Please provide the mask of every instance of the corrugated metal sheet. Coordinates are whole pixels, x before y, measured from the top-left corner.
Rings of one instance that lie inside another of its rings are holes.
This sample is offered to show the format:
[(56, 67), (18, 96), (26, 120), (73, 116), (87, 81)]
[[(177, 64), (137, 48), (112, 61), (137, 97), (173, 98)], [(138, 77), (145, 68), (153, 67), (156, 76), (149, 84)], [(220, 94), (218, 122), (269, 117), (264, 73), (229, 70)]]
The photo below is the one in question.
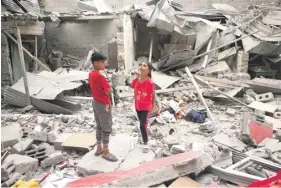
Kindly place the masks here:
[(89, 72), (73, 70), (70, 70), (69, 72), (65, 69), (60, 68), (53, 72), (43, 71), (39, 73), (39, 75), (47, 77), (52, 78), (56, 77), (58, 80), (63, 81), (70, 82), (74, 81), (87, 80), (88, 78)]
[[(27, 73), (28, 86), (29, 88), (30, 96), (40, 99), (52, 100), (56, 98), (56, 96), (65, 90), (71, 90), (76, 88), (82, 85), (81, 83), (75, 83), (66, 81), (62, 81), (57, 78), (58, 77), (53, 77), (53, 78), (31, 73)], [(17, 83), (12, 86), (12, 89), (14, 89), (20, 92), (25, 93), (23, 78), (21, 78)]]
[[(68, 101), (56, 99), (52, 101), (46, 101), (38, 99), (31, 97), (31, 104), (39, 110), (43, 112), (49, 113), (60, 114), (73, 114), (74, 111), (78, 111), (82, 108), (80, 104), (76, 104)], [(4, 92), (4, 103), (20, 107), (25, 107), (27, 106), (26, 99), (26, 95), (23, 93), (8, 87)]]
[(1, 4), (9, 11), (17, 13), (24, 13), (24, 11), (12, 0), (1, 0)]

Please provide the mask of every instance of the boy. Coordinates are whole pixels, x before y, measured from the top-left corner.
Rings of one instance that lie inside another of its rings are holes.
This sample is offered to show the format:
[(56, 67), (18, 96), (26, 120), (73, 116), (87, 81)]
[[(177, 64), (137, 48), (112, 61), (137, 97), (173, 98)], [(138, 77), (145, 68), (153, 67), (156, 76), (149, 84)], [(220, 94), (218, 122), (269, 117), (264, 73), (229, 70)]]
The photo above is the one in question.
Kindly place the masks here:
[(109, 137), (112, 131), (112, 119), (110, 103), (111, 105), (110, 96), (111, 92), (112, 94), (112, 89), (109, 84), (104, 77), (99, 71), (104, 70), (106, 57), (102, 54), (98, 52), (93, 52), (91, 59), (94, 69), (89, 74), (88, 81), (92, 92), (93, 100), (93, 106), (94, 114), (96, 122), (96, 129), (97, 149), (95, 155), (97, 156), (101, 155), (105, 159), (112, 162), (116, 162), (118, 159), (113, 154), (109, 152), (108, 146), (109, 142)]

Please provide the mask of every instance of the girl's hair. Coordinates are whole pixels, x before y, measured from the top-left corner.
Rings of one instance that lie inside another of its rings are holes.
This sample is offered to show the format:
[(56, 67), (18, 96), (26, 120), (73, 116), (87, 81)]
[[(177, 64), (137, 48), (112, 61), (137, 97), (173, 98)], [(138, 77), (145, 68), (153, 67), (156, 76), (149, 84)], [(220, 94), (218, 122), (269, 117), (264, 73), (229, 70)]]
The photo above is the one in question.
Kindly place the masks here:
[(152, 78), (152, 74), (151, 73), (153, 69), (153, 67), (151, 63), (147, 61), (144, 61), (144, 63), (146, 63), (148, 67), (149, 71), (148, 75), (151, 79)]

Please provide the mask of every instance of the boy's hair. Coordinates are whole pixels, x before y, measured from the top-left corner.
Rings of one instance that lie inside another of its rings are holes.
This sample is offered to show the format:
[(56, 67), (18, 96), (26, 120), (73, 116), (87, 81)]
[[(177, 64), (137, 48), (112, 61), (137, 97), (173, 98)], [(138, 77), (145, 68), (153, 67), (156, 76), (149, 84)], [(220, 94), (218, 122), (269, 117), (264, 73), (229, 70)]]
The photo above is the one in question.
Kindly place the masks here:
[(105, 60), (107, 59), (106, 56), (99, 52), (94, 52), (91, 57), (91, 61), (94, 65), (94, 61)]

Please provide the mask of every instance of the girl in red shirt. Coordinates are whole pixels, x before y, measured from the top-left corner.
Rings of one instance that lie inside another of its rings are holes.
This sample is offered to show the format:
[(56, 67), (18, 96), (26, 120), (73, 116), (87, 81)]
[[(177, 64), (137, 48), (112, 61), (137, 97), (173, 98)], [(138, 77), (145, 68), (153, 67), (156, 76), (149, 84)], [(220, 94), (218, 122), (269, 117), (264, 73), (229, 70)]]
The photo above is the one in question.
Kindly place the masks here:
[(146, 127), (146, 123), (149, 112), (151, 112), (152, 111), (155, 99), (155, 86), (151, 78), (152, 64), (148, 62), (142, 62), (139, 68), (139, 74), (133, 81), (131, 85), (131, 86), (134, 90), (134, 92), (135, 106), (138, 117), (140, 124), (140, 128), (143, 141), (145, 146), (144, 151), (147, 152), (148, 150), (147, 144), (148, 142), (148, 136)]

